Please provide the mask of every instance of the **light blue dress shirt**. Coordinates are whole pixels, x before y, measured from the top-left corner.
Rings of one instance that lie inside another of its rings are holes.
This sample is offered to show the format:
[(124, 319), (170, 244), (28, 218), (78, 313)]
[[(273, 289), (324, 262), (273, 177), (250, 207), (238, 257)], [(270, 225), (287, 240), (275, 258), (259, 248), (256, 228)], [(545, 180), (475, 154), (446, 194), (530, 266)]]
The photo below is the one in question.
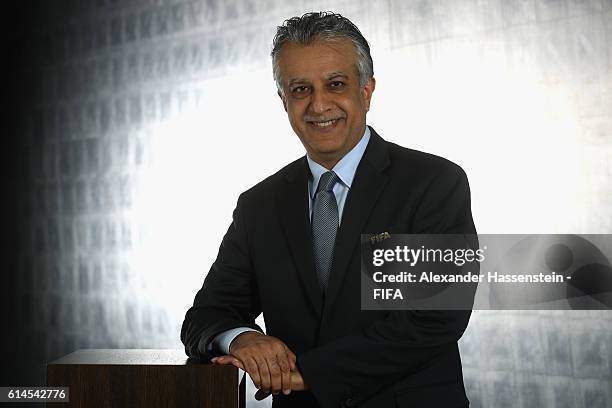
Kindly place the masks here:
[[(337, 202), (339, 214), (339, 220), (341, 224), (344, 206), (358, 166), (368, 144), (370, 137), (370, 131), (367, 125), (364, 134), (360, 140), (332, 169), (338, 176), (340, 181), (335, 184), (333, 191)], [(218, 334), (209, 345), (209, 351), (216, 350), (225, 354), (229, 354), (229, 348), (232, 341), (240, 334), (247, 331), (258, 331), (251, 328), (243, 327), (238, 327)], [(309, 206), (309, 211), (310, 217), (312, 220), (312, 209), (316, 191), (320, 178), (328, 169), (317, 163), (307, 156), (308, 165), (311, 173), (308, 184)]]
[[(341, 223), (345, 201), (353, 181), (357, 168), (366, 148), (370, 138), (370, 131), (367, 125), (364, 134), (360, 141), (331, 169), (338, 175), (340, 182), (336, 183), (333, 189), (334, 194), (336, 198), (339, 214), (339, 219)], [(308, 163), (312, 176), (309, 180), (308, 186), (309, 192), (309, 208), (310, 218), (312, 218), (312, 208), (320, 177), (329, 170), (317, 163), (307, 156)]]

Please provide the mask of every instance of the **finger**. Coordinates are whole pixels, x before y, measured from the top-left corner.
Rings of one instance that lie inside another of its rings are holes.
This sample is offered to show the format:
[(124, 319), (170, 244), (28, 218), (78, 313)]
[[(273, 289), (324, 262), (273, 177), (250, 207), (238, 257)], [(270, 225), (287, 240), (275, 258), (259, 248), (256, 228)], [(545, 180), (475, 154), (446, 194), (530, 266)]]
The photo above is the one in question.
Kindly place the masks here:
[(288, 359), (286, 354), (281, 355), (277, 357), (280, 366), (281, 372), (281, 385), (283, 393), (287, 396), (291, 391), (291, 384), (290, 363)]
[(296, 356), (289, 348), (285, 347), (286, 354), (290, 364), (290, 370), (292, 371), (296, 371), (297, 369), (296, 363), (297, 359)]
[(244, 364), (239, 360), (235, 358), (233, 358), (232, 363), (236, 367), (241, 369), (244, 370)]
[(257, 363), (253, 357), (247, 357), (243, 362), (245, 366), (245, 368), (247, 372), (250, 376), (254, 384), (257, 388), (261, 388), (261, 379)]
[(298, 391), (302, 391), (305, 387), (304, 388), (303, 378), (299, 372), (300, 371), (295, 371), (293, 372), (292, 373), (292, 386), (294, 390)]
[(267, 359), (268, 369), (270, 373), (270, 379), (271, 383), (270, 392), (274, 394), (278, 394), (279, 390), (280, 392), (282, 388), (281, 370), (277, 360), (277, 356), (273, 356), (272, 358)]
[(225, 355), (227, 356), (222, 356), (215, 358), (212, 360), (215, 364), (220, 365), (233, 365), (236, 367), (244, 370), (244, 366), (240, 360), (235, 357), (230, 355)]
[(255, 357), (259, 372), (261, 384), (260, 390), (261, 389), (265, 391), (269, 393), (271, 385), (271, 380), (267, 362), (265, 358), (261, 357)]
[(219, 356), (221, 357), (216, 357), (210, 360), (214, 363), (218, 365), (228, 364), (228, 360), (225, 359), (224, 356)]

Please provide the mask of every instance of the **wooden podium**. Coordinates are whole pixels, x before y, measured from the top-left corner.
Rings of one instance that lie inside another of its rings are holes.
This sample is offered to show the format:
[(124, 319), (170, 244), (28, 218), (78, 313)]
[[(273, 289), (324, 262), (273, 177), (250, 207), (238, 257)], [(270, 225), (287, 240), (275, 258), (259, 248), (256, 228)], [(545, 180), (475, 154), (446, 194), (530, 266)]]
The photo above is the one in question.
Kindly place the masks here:
[(241, 371), (232, 366), (218, 366), (190, 361), (182, 350), (116, 349), (96, 349), (94, 350), (79, 350), (47, 364), (47, 386), (69, 386), (69, 403), (50, 403), (49, 406), (92, 407), (141, 407), (145, 408), (165, 407), (245, 408), (245, 382), (240, 380)]

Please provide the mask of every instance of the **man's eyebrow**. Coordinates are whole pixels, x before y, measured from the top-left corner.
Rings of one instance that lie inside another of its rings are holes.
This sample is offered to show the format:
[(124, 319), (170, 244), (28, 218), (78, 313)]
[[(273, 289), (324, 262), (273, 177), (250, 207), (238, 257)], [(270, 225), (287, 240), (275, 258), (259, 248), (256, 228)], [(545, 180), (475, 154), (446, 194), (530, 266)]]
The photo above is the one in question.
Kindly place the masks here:
[[(345, 74), (341, 71), (337, 71), (324, 75), (327, 80), (338, 77), (348, 78), (348, 75)], [(291, 78), (287, 83), (288, 87), (289, 86), (296, 84), (305, 84), (309, 83), (309, 81), (303, 78)]]
[(289, 80), (288, 83), (289, 86), (294, 84), (299, 83), (304, 84), (302, 83), (307, 83), (309, 82), (305, 79), (301, 78), (293, 78)]
[(331, 79), (337, 77), (341, 77), (348, 78), (348, 75), (345, 74), (341, 71), (336, 71), (338, 72), (333, 72), (326, 75), (327, 80), (328, 79)]

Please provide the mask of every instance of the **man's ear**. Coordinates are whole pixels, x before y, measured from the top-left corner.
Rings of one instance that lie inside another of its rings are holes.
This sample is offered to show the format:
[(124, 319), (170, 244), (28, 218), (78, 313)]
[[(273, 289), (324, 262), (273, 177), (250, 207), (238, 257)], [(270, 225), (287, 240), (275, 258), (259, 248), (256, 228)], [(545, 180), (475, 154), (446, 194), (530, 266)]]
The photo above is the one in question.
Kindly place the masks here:
[(287, 112), (287, 106), (286, 101), (281, 91), (277, 91), (278, 96), (281, 98), (283, 105), (285, 111)]
[(366, 110), (366, 112), (369, 111), (371, 98), (373, 93), (375, 89), (376, 81), (374, 77), (372, 77), (367, 81), (362, 90), (362, 95), (364, 102)]

